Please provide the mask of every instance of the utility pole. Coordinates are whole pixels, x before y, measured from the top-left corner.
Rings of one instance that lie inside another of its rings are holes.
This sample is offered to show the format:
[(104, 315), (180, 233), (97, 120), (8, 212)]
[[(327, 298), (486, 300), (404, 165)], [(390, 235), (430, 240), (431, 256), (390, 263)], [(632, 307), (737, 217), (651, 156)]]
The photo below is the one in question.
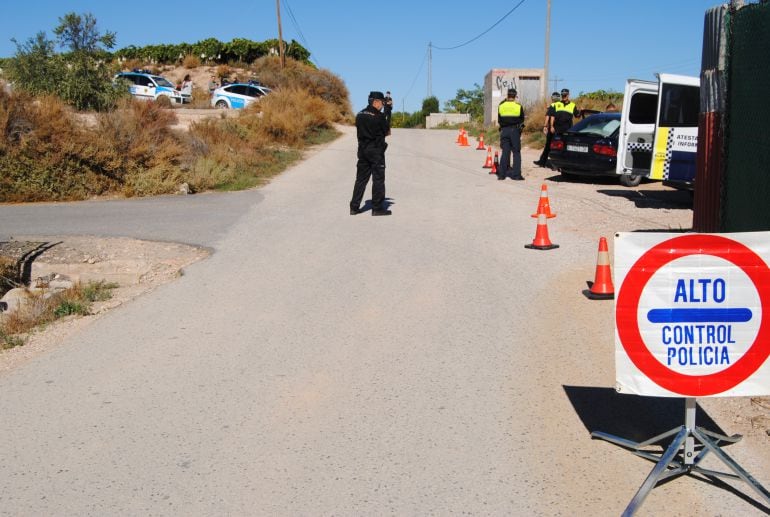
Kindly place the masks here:
[(565, 79), (561, 78), (555, 77), (550, 81), (554, 83), (554, 87), (553, 91), (559, 91), (558, 89), (558, 85), (559, 81), (563, 81)]
[(547, 0), (546, 28), (545, 33), (545, 49), (544, 72), (544, 77), (542, 89), (542, 95), (544, 99), (547, 98), (547, 87), (549, 80), (549, 60), (550, 38), (551, 3), (551, 0)]
[(432, 97), (432, 42), (429, 42), (428, 49), (428, 80), (427, 89), (428, 97)]
[(281, 69), (285, 68), (285, 61), (284, 46), (282, 36), (281, 16), (280, 11), (280, 0), (276, 0), (276, 5), (278, 28), (279, 50)]

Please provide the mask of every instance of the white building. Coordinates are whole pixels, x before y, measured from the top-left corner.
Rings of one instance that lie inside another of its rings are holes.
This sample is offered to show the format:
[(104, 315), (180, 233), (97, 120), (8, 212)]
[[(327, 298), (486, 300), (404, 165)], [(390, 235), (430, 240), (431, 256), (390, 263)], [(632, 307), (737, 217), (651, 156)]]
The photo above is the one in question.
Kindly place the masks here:
[(508, 88), (516, 88), (518, 95), (518, 100), (525, 108), (529, 108), (527, 116), (532, 114), (531, 108), (540, 105), (546, 96), (546, 87), (544, 79), (544, 69), (493, 69), (485, 76), (484, 85), (484, 125), (488, 126), (497, 124), (497, 105), (506, 98)]

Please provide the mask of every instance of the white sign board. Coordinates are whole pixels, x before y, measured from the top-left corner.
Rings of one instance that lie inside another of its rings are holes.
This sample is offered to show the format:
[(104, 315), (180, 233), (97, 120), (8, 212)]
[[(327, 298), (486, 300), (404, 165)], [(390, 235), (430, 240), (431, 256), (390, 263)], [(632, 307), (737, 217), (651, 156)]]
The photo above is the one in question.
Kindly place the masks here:
[(618, 233), (615, 240), (614, 272), (617, 289), (615, 305), (615, 347), (617, 388), (619, 392), (650, 396), (689, 397), (720, 396), (760, 396), (770, 394), (770, 238), (770, 232), (709, 234)]

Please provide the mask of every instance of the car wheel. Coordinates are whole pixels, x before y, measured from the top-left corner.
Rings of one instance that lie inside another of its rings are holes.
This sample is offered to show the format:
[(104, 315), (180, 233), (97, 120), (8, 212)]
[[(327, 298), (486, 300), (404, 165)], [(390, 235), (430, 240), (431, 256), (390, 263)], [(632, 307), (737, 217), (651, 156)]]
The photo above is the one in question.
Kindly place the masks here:
[(624, 174), (620, 176), (620, 182), (623, 186), (630, 187), (634, 187), (639, 185), (641, 181), (642, 177), (641, 175), (630, 175)]
[(227, 109), (228, 107), (228, 105), (226, 101), (222, 100), (216, 102), (215, 106), (220, 109)]
[(155, 103), (159, 106), (163, 108), (170, 108), (172, 105), (171, 100), (168, 96), (164, 95), (160, 95), (155, 99)]

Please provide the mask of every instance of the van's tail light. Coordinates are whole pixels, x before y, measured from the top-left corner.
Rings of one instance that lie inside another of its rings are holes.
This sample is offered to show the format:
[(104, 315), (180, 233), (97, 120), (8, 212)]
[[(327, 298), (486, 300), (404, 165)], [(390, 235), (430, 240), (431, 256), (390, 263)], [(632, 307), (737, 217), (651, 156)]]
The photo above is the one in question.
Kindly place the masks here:
[(555, 150), (560, 151), (564, 150), (565, 145), (563, 141), (561, 140), (553, 140), (550, 145), (550, 150)]
[(611, 157), (616, 157), (617, 153), (616, 149), (611, 145), (601, 142), (596, 142), (592, 147), (593, 152), (599, 155)]

